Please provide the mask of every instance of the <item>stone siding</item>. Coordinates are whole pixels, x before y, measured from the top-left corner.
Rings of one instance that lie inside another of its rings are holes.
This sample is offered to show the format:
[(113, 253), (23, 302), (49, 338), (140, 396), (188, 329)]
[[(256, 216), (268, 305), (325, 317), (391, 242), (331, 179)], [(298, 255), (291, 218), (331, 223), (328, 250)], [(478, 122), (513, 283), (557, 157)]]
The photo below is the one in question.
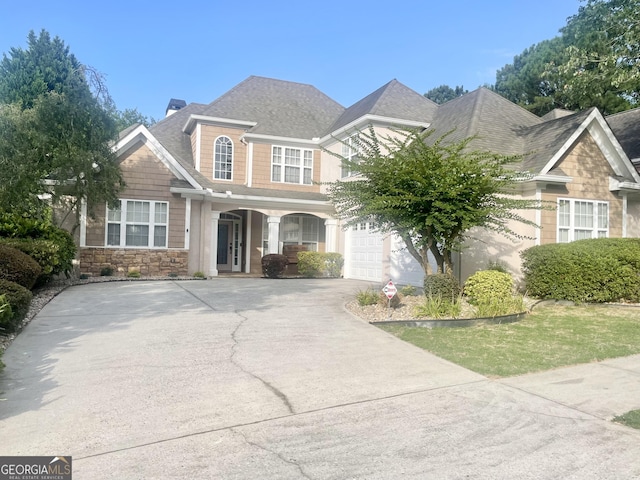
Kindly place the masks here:
[(96, 248), (80, 248), (80, 273), (98, 277), (104, 267), (112, 267), (114, 276), (126, 276), (130, 272), (138, 271), (141, 275), (158, 276), (165, 276), (172, 274), (183, 276), (188, 274), (188, 251), (176, 249), (163, 250), (153, 249), (130, 249)]

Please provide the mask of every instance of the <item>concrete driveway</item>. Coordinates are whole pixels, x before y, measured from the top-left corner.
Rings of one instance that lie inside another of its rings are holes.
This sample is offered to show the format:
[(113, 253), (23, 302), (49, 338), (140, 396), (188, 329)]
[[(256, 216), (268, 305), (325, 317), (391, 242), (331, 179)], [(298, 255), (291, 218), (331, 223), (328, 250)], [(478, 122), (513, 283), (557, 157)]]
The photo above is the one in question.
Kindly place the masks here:
[[(0, 377), (0, 455), (73, 455), (74, 479), (362, 479), (430, 478), (437, 479), (640, 479), (640, 432), (611, 423), (594, 408), (581, 409), (560, 396), (580, 387), (566, 381), (557, 401), (545, 384), (564, 384), (530, 376), (494, 381), (454, 365), (407, 344), (348, 314), (342, 304), (365, 284), (346, 280), (282, 280), (220, 278), (207, 281), (120, 282), (79, 286), (67, 289), (44, 308), (3, 355), (7, 367)], [(640, 383), (640, 356), (628, 370), (627, 385)]]

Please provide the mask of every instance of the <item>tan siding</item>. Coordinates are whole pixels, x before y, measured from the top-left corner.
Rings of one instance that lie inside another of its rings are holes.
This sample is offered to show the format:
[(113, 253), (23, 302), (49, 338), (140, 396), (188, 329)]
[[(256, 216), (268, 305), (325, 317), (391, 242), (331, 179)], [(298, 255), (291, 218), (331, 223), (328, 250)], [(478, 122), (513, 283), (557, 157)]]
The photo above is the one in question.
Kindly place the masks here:
[[(171, 194), (169, 190), (171, 182), (174, 176), (153, 154), (145, 145), (141, 145), (123, 154), (121, 158), (121, 169), (127, 186), (125, 190), (119, 194), (119, 198), (128, 199), (164, 201), (169, 202), (169, 248), (184, 248), (185, 216), (185, 200), (176, 195)], [(95, 210), (96, 219), (88, 222), (87, 231), (87, 246), (93, 246), (104, 245), (105, 233), (105, 218), (106, 211), (104, 205), (98, 205)]]
[[(202, 125), (201, 129), (200, 160), (200, 170), (203, 175), (209, 179), (216, 182), (228, 182), (234, 184), (246, 184), (246, 168), (247, 146), (239, 140), (245, 130), (209, 125)], [(213, 178), (214, 161), (214, 144), (216, 139), (222, 135), (229, 137), (233, 143), (233, 169), (231, 181), (216, 179)]]
[[(574, 179), (565, 188), (559, 187), (549, 187), (542, 192), (542, 200), (551, 202), (556, 206), (558, 198), (566, 198), (605, 201), (609, 202), (609, 237), (622, 237), (622, 199), (616, 194), (609, 190), (609, 179), (614, 173), (606, 159), (591, 136), (585, 132), (580, 138), (577, 143), (566, 155), (559, 165), (561, 171)], [(553, 243), (557, 242), (557, 214), (555, 210), (542, 210), (541, 221), (542, 230), (541, 239), (542, 244)]]
[[(320, 192), (320, 187), (318, 184), (308, 185), (302, 185), (271, 181), (271, 157), (272, 145), (268, 144), (254, 144), (253, 157), (253, 171), (252, 186), (256, 188), (262, 188), (302, 192)], [(320, 182), (321, 162), (321, 154), (320, 150), (313, 150), (313, 169), (312, 178), (314, 182)]]

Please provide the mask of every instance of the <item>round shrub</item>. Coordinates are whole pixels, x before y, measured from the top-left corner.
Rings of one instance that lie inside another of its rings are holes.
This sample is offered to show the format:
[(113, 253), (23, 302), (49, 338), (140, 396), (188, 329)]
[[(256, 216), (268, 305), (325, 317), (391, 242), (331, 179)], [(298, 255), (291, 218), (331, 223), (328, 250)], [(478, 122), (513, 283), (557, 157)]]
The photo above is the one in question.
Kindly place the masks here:
[(288, 260), (285, 255), (275, 254), (269, 254), (262, 257), (261, 261), (262, 269), (263, 274), (268, 278), (279, 278), (284, 272), (288, 264)]
[(41, 268), (33, 258), (17, 249), (0, 243), (0, 278), (12, 282), (14, 282), (30, 290), (33, 287), (41, 272)]
[(475, 273), (466, 280), (464, 288), (464, 292), (467, 297), (469, 302), (473, 305), (478, 305), (490, 303), (494, 299), (506, 299), (513, 297), (513, 280), (510, 274), (494, 270), (483, 270)]
[(1, 324), (0, 328), (8, 332), (13, 332), (27, 314), (30, 303), (32, 299), (32, 295), (31, 291), (20, 285), (14, 282), (0, 279), (0, 295), (3, 295), (11, 307), (12, 315), (6, 324)]
[(455, 301), (460, 296), (461, 290), (459, 282), (456, 278), (449, 274), (437, 273), (439, 274), (427, 275), (424, 280), (424, 294), (428, 297), (438, 297)]
[(11, 305), (3, 293), (0, 297), (0, 329), (2, 329), (4, 325), (9, 325), (10, 322), (13, 315), (13, 311), (12, 310)]

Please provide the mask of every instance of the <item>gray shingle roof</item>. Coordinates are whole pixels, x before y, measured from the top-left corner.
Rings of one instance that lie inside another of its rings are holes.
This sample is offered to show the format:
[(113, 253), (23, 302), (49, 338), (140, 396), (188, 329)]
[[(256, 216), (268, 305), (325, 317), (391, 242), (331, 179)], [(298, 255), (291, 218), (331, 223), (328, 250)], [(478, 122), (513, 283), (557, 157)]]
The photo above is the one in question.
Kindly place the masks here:
[(253, 133), (305, 139), (320, 137), (327, 129), (343, 112), (345, 108), (311, 85), (291, 82), (255, 76), (251, 76), (211, 103), (203, 110), (202, 114), (208, 116), (257, 122), (257, 125), (250, 130)]
[(637, 108), (609, 116), (606, 119), (610, 127), (616, 136), (627, 156), (631, 159), (635, 159), (640, 158), (640, 108)]
[(594, 108), (585, 111), (547, 121), (524, 130), (525, 149), (522, 153), (527, 154), (524, 160), (524, 168), (532, 172), (539, 173), (551, 159), (569, 139), (592, 112)]
[(437, 104), (423, 96), (394, 79), (347, 109), (325, 133), (331, 133), (367, 114), (406, 120), (431, 123), (438, 108)]
[(183, 163), (193, 165), (193, 154), (189, 135), (183, 133), (182, 128), (192, 114), (200, 114), (207, 105), (192, 103), (161, 120), (149, 128), (150, 131), (159, 142), (177, 159)]
[(452, 131), (448, 139), (452, 142), (459, 141), (472, 136), (478, 136), (470, 145), (475, 149), (485, 150), (508, 155), (518, 155), (525, 152), (525, 140), (523, 135), (526, 128), (536, 125), (542, 122), (540, 118), (506, 99), (487, 88), (482, 87), (474, 91), (445, 103), (438, 108), (433, 124), (435, 133), (431, 138), (435, 140), (446, 133)]

